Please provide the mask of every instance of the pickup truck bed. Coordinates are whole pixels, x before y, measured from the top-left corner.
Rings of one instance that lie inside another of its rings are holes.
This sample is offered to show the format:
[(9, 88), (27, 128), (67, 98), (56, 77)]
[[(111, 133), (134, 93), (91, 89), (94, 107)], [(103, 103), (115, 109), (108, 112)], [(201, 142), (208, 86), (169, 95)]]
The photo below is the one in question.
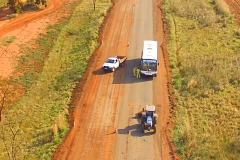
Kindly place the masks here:
[(120, 66), (124, 66), (125, 62), (126, 62), (127, 58), (126, 56), (116, 56), (117, 59), (118, 57), (120, 64)]

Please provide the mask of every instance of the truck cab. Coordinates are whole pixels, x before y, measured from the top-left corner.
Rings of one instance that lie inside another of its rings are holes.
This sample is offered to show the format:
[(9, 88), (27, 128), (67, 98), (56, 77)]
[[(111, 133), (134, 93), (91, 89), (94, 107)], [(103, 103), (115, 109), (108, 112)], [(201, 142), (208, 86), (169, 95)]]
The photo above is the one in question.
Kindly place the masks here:
[(113, 71), (113, 72), (118, 68), (121, 66), (121, 67), (124, 66), (125, 63), (127, 58), (125, 57), (127, 56), (115, 56), (117, 57), (112, 57), (108, 58), (107, 62), (106, 60), (102, 67), (104, 71)]
[(120, 62), (119, 62), (118, 58), (114, 57), (112, 57), (108, 58), (108, 60), (103, 64), (103, 68), (104, 70), (115, 71), (115, 69), (119, 67)]

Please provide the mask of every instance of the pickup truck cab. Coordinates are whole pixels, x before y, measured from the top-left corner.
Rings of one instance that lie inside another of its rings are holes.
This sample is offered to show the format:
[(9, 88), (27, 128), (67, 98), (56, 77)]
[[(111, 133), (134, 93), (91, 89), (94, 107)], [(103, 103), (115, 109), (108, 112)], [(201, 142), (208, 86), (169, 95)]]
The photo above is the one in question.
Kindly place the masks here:
[(127, 56), (117, 56), (113, 57), (108, 58), (107, 62), (106, 60), (105, 63), (103, 65), (103, 67), (102, 67), (104, 71), (113, 71), (113, 72), (118, 68), (124, 66), (125, 63), (127, 58), (125, 57)]

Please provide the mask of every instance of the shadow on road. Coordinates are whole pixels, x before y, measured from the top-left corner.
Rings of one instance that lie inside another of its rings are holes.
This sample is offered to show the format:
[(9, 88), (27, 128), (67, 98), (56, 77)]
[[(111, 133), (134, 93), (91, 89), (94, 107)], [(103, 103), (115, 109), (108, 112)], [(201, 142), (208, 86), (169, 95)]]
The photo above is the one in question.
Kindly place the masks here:
[(138, 123), (139, 124), (130, 125), (132, 126), (127, 126), (126, 128), (120, 129), (117, 130), (117, 134), (129, 134), (134, 137), (150, 136), (155, 134), (151, 131), (143, 133), (142, 132), (141, 123), (140, 125), (141, 121), (141, 118), (136, 114), (137, 115), (131, 118), (133, 119), (137, 119)]
[(150, 136), (154, 135), (154, 133), (150, 131), (148, 132), (142, 133), (141, 130), (141, 125), (139, 124), (133, 124), (135, 125), (127, 126), (127, 127), (123, 129), (119, 129), (117, 130), (117, 134), (129, 134), (134, 137)]
[(140, 78), (138, 78), (134, 77), (133, 70), (134, 66), (139, 67), (140, 61), (140, 59), (130, 59), (132, 60), (127, 60), (126, 64), (125, 65), (122, 69), (123, 69), (122, 72), (115, 72), (114, 77), (113, 84), (127, 84), (140, 83), (148, 81), (152, 81), (153, 79), (153, 77), (151, 76), (140, 76)]
[(100, 75), (111, 74), (113, 72), (111, 71), (105, 71), (101, 68), (100, 68), (96, 70), (91, 73), (95, 75)]
[(131, 132), (137, 132), (138, 132), (138, 130), (140, 134), (140, 130), (138, 129), (140, 129), (139, 125), (140, 126), (139, 124), (135, 124), (133, 125), (125, 127), (127, 128), (122, 129), (118, 129), (117, 132), (119, 134), (129, 134), (131, 130)]
[(130, 59), (132, 60), (127, 60), (124, 66), (123, 67), (119, 67), (115, 72), (109, 71), (105, 71), (101, 68), (99, 68), (91, 73), (95, 75), (99, 75), (112, 74), (113, 76), (113, 84), (125, 84), (140, 83), (148, 81), (151, 81), (155, 78), (152, 76), (143, 76), (142, 74), (140, 78), (138, 78), (134, 77), (133, 72), (134, 65), (135, 66), (139, 67), (140, 61), (140, 59)]

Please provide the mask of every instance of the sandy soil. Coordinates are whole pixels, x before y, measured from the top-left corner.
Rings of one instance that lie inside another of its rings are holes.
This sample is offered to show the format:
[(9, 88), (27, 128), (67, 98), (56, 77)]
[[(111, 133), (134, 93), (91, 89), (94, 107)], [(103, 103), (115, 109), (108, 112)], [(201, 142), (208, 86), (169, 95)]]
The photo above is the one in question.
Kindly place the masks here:
[[(101, 36), (100, 40), (102, 44), (92, 55), (88, 68), (73, 94), (72, 104), (75, 108), (70, 110), (69, 120), (71, 127), (62, 144), (58, 147), (53, 155), (52, 159), (97, 159), (127, 159), (154, 159), (158, 160), (163, 159), (180, 159), (176, 153), (176, 149), (172, 143), (168, 128), (172, 128), (175, 124), (170, 120), (170, 115), (175, 113), (174, 101), (175, 101), (170, 83), (171, 77), (168, 61), (168, 54), (166, 49), (168, 33), (167, 26), (161, 12), (161, 5), (160, 1), (154, 0), (149, 3), (149, 0), (144, 0), (140, 1), (134, 0), (117, 0), (115, 5), (109, 12), (101, 32)], [(15, 36), (14, 42), (7, 46), (0, 46), (0, 75), (7, 77), (13, 72), (13, 65), (17, 57), (21, 54), (18, 45), (25, 45), (30, 39), (35, 38), (51, 23), (55, 23), (54, 19), (66, 13), (58, 12), (58, 10), (71, 0), (49, 0), (47, 8), (39, 12), (23, 14), (17, 18), (3, 21), (3, 17), (10, 11), (0, 11), (0, 41), (5, 38)], [(143, 40), (147, 38), (157, 40), (159, 44), (159, 56), (160, 60), (159, 73), (157, 77), (153, 79), (146, 78), (136, 79), (132, 77), (132, 71), (133, 65), (138, 65)], [(159, 117), (156, 134), (147, 133), (143, 134), (139, 132), (139, 121), (134, 114), (143, 108), (145, 104), (156, 104)], [(101, 66), (108, 56), (117, 54), (126, 55), (128, 59), (126, 66), (113, 73), (105, 73), (101, 70)], [(239, 2), (232, 0), (226, 0), (235, 16), (239, 24)], [(148, 17), (143, 15), (143, 9), (147, 13)], [(150, 11), (145, 9), (150, 7)]]
[(16, 37), (15, 38), (14, 42), (9, 44), (9, 45), (4, 46), (0, 46), (0, 75), (4, 77), (6, 77), (10, 76), (13, 72), (13, 67), (16, 60), (21, 54), (19, 50), (19, 46), (26, 44), (29, 41), (34, 38), (38, 38), (39, 34), (44, 32), (46, 27), (51, 24), (52, 24), (57, 21), (57, 19), (66, 14), (67, 13), (59, 13), (58, 11), (62, 6), (64, 4), (69, 3), (69, 0), (61, 0), (63, 1), (55, 0), (49, 0), (48, 5), (45, 9), (38, 12), (26, 13), (17, 17), (18, 18), (8, 20), (4, 20), (4, 18), (8, 13), (12, 12), (6, 9), (0, 12), (0, 19), (1, 17), (0, 26), (0, 41), (2, 42), (12, 37)]

